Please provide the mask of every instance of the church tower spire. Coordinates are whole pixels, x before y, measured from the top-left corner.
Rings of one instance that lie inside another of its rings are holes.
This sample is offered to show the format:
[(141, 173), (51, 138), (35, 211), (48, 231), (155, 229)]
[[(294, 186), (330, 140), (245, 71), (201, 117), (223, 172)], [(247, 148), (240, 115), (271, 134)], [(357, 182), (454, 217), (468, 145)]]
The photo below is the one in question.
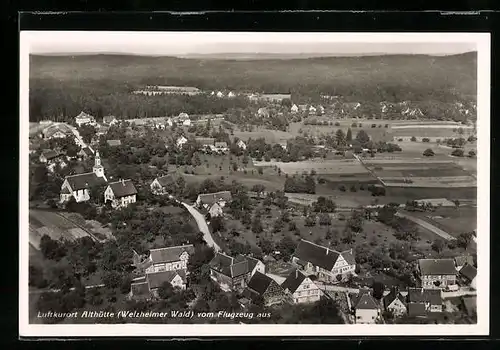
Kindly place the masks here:
[(104, 174), (104, 169), (101, 163), (101, 159), (100, 158), (99, 153), (96, 149), (95, 159), (95, 163), (93, 169), (94, 174), (98, 177), (104, 178), (106, 181), (106, 178)]

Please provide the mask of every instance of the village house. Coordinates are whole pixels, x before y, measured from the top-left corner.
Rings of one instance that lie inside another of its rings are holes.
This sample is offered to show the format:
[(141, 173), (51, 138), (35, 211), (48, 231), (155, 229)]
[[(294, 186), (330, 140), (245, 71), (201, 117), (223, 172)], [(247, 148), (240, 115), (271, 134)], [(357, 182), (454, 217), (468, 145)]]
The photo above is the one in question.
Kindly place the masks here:
[(186, 245), (153, 249), (150, 250), (150, 254), (145, 259), (135, 251), (133, 253), (133, 265), (140, 270), (144, 270), (146, 274), (163, 271), (170, 271), (187, 270), (187, 263), (191, 255), (194, 254), (194, 246), (191, 244)]
[(199, 146), (202, 151), (206, 151), (208, 150), (212, 151), (215, 146), (215, 138), (214, 138), (199, 137), (195, 138), (195, 141)]
[(41, 154), (38, 160), (42, 163), (46, 163), (50, 165), (50, 164), (55, 163), (59, 161), (63, 158), (65, 154), (59, 151), (55, 150), (44, 150)]
[(263, 262), (250, 256), (238, 255), (234, 258), (219, 252), (218, 252), (210, 262), (209, 264), (211, 277), (220, 287), (223, 291), (242, 291), (246, 286), (249, 279), (257, 272), (265, 273), (265, 266)]
[(299, 107), (295, 104), (293, 104), (290, 110), (292, 114), (293, 113), (297, 113), (299, 111)]
[(90, 192), (92, 188), (97, 188), (106, 185), (107, 181), (98, 151), (96, 151), (95, 159), (95, 163), (93, 168), (93, 172), (79, 174), (68, 176), (65, 179), (61, 187), (60, 202), (67, 202), (72, 196), (76, 202), (82, 202), (90, 200)]
[(223, 209), (218, 203), (214, 203), (210, 208), (208, 213), (210, 218), (222, 216), (223, 214)]
[(325, 108), (321, 105), (320, 104), (317, 108), (317, 112), (322, 115), (323, 114), (325, 113)]
[(385, 310), (391, 313), (396, 317), (402, 316), (407, 313), (406, 299), (396, 287), (392, 287), (390, 293), (383, 298), (383, 302)]
[(459, 277), (462, 284), (465, 285), (469, 286), (474, 289), (476, 289), (476, 283), (477, 269), (472, 265), (466, 264), (460, 269), (459, 273)]
[(284, 290), (292, 295), (293, 302), (297, 304), (304, 303), (313, 303), (320, 300), (322, 293), (323, 293), (317, 285), (309, 278), (298, 270), (296, 270), (290, 273), (290, 274), (281, 285)]
[(203, 194), (199, 194), (195, 203), (198, 208), (203, 208), (207, 210), (212, 207), (213, 204), (217, 203), (223, 208), (226, 204), (232, 200), (232, 196), (230, 191), (219, 191), (221, 192)]
[(80, 127), (83, 125), (90, 125), (95, 126), (97, 125), (96, 121), (94, 117), (82, 111), (79, 115), (75, 117), (75, 123)]
[(286, 302), (291, 302), (291, 296), (285, 292), (285, 291), (278, 283), (268, 276), (260, 272), (256, 271), (253, 275), (248, 282), (247, 287), (243, 292), (243, 296), (250, 300), (254, 300), (259, 296), (263, 298), (265, 306), (269, 306)]
[(307, 275), (315, 275), (320, 280), (336, 283), (343, 280), (347, 280), (349, 276), (355, 274), (356, 265), (352, 249), (342, 252), (335, 251), (327, 247), (321, 246), (306, 240), (302, 239), (299, 243), (292, 257), (292, 262), (302, 271)]
[(246, 150), (247, 148), (247, 146), (244, 141), (240, 140), (238, 140), (236, 144), (237, 146), (238, 147), (243, 150)]
[(113, 208), (123, 208), (128, 206), (128, 205), (136, 202), (137, 191), (131, 179), (126, 180), (122, 180), (110, 183), (108, 185), (104, 193), (104, 199), (105, 203), (110, 202)]
[(164, 176), (158, 177), (154, 179), (150, 186), (151, 192), (156, 195), (164, 195), (169, 193), (169, 192), (175, 184), (176, 180), (172, 173)]
[(299, 104), (298, 107), (301, 112), (306, 112), (307, 110), (307, 105), (305, 104)]
[(259, 97), (260, 100), (264, 100), (264, 101), (276, 103), (280, 103), (284, 100), (288, 99), (289, 101), (291, 98), (291, 94), (274, 93), (272, 94), (261, 94)]
[(181, 135), (178, 139), (177, 137), (176, 144), (177, 148), (182, 148), (183, 146), (188, 140), (186, 137), (182, 136)]
[(216, 94), (217, 97), (220, 98), (224, 97), (224, 93), (220, 91), (219, 90)]
[(407, 297), (408, 307), (408, 315), (414, 317), (422, 316), (426, 316), (430, 313), (435, 312), (442, 312), (443, 309), (441, 291), (438, 289), (412, 288), (409, 288)]
[(94, 154), (93, 150), (89, 147), (84, 147), (76, 154), (82, 159), (88, 159), (88, 158), (93, 156)]
[(228, 98), (232, 98), (236, 97), (236, 94), (232, 92), (229, 92), (227, 96)]
[[(473, 266), (474, 266), (474, 260), (473, 256), (469, 255), (465, 255), (467, 256), (458, 256), (454, 258), (455, 266), (457, 271), (459, 271), (467, 264)], [(454, 207), (454, 203), (452, 203), (453, 205)]]
[(120, 140), (107, 140), (107, 142), (108, 146), (113, 147), (121, 146), (121, 144), (122, 144)]
[(228, 142), (215, 142), (214, 147), (217, 152), (222, 153), (227, 152), (229, 149), (227, 143)]
[(40, 135), (44, 140), (48, 140), (58, 138), (74, 137), (74, 135), (69, 125), (68, 125), (64, 123), (56, 123), (58, 124), (53, 124), (42, 130), (41, 135)]
[(257, 114), (259, 117), (268, 118), (269, 118), (270, 114), (267, 108), (263, 107), (262, 107), (258, 109)]
[(456, 278), (457, 272), (455, 268), (455, 264), (453, 259), (418, 259), (418, 269), (420, 276), (421, 286), (424, 288), (438, 288), (443, 289), (456, 284)]
[(314, 106), (309, 106), (308, 112), (310, 113), (308, 114), (316, 114), (317, 110)]
[(186, 289), (186, 273), (182, 270), (177, 271), (165, 271), (149, 273), (141, 278), (134, 280), (131, 284), (131, 289), (129, 293), (129, 298), (134, 299), (150, 299), (159, 297), (159, 290), (162, 285), (167, 282), (177, 289), (184, 290)]
[(373, 297), (368, 290), (360, 290), (360, 292), (356, 295), (351, 298), (351, 304), (354, 310), (355, 320), (356, 324), (373, 324), (380, 320), (381, 315), (381, 311), (378, 303)]
[(108, 116), (104, 116), (102, 122), (104, 125), (111, 126), (118, 124), (119, 122), (116, 118), (115, 116), (109, 115)]

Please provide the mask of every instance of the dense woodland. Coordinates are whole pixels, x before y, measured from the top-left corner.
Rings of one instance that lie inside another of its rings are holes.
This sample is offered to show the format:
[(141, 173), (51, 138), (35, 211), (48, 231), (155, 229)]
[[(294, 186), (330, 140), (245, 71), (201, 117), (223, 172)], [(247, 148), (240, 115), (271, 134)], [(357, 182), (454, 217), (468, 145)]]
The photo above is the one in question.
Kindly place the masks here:
[[(475, 101), (476, 85), (476, 53), (445, 57), (415, 56), (345, 57), (341, 58), (315, 58), (299, 60), (270, 60), (248, 61), (202, 60), (161, 57), (157, 58), (113, 55), (75, 56), (31, 56), (30, 99), (30, 120), (35, 121), (48, 118), (63, 120), (74, 117), (83, 109), (99, 118), (105, 115), (115, 115), (126, 119), (131, 118), (174, 115), (184, 112), (191, 114), (214, 113), (223, 113), (231, 109), (248, 107), (251, 103), (243, 97), (220, 99), (204, 94), (196, 96), (145, 96), (132, 94), (133, 90), (142, 88), (146, 85), (171, 85), (194, 86), (208, 92), (215, 90), (243, 92), (291, 93), (294, 103), (322, 103), (321, 95), (340, 96), (347, 102), (392, 102), (411, 101), (421, 103), (432, 101), (431, 106), (447, 103)], [(442, 114), (441, 111), (429, 111), (429, 115)]]

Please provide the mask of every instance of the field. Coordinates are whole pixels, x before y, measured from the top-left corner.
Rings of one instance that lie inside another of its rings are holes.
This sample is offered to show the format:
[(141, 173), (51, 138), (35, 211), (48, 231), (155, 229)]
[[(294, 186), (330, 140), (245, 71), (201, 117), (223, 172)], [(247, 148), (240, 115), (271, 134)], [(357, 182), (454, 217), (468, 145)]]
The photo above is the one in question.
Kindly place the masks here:
[(259, 162), (254, 162), (255, 167), (264, 166), (277, 166), (283, 173), (292, 175), (295, 174), (302, 174), (305, 172), (309, 173), (314, 170), (318, 175), (329, 174), (335, 174), (339, 176), (348, 178), (354, 174), (360, 174), (369, 175), (368, 171), (363, 166), (360, 162), (355, 159), (329, 160), (318, 159), (316, 160), (294, 162), (288, 162), (288, 163), (276, 161), (266, 162), (265, 161)]
[(73, 240), (84, 237), (89, 236), (88, 230), (95, 237), (101, 240), (113, 238), (111, 232), (95, 222), (86, 221), (77, 214), (61, 213), (57, 213), (52, 211), (38, 210), (31, 209), (29, 214), (30, 234), (30, 243), (36, 248), (38, 248), (40, 240), (43, 235), (47, 235), (55, 240)]
[(254, 139), (264, 138), (267, 143), (273, 143), (271, 144), (277, 143), (284, 142), (289, 139), (292, 139), (299, 134), (295, 134), (278, 130), (273, 130), (262, 128), (255, 128), (254, 131), (246, 131), (234, 130), (233, 134), (233, 138), (238, 138), (246, 142), (249, 138)]
[(466, 232), (470, 232), (477, 229), (477, 208), (473, 207), (461, 207), (457, 209), (445, 207), (441, 207), (436, 209), (433, 213), (423, 213), (417, 212), (411, 214), (422, 219), (443, 230), (453, 236), (457, 236), (461, 233)]

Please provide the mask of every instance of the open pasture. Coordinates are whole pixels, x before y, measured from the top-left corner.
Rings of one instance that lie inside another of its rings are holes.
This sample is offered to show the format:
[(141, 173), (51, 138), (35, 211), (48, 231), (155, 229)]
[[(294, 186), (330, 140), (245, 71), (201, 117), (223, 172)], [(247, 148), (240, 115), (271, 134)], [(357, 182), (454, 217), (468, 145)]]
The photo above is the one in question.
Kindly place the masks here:
[(446, 187), (450, 188), (461, 187), (473, 187), (477, 186), (476, 180), (471, 176), (455, 176), (427, 177), (411, 177), (411, 183), (404, 183), (403, 178), (399, 177), (385, 177), (381, 179), (385, 186), (390, 187), (390, 186), (411, 187)]
[(470, 207), (461, 207), (457, 208), (451, 207), (438, 207), (433, 213), (423, 213), (417, 212), (412, 214), (426, 221), (450, 234), (450, 235), (457, 236), (461, 233), (466, 232), (470, 232), (477, 229), (477, 212), (476, 208)]
[(255, 167), (264, 166), (277, 166), (283, 173), (292, 175), (295, 174), (302, 174), (305, 172), (309, 173), (312, 171), (319, 175), (324, 174), (336, 174), (348, 177), (353, 174), (369, 174), (362, 164), (357, 159), (349, 159), (329, 160), (319, 159), (314, 161), (284, 162), (275, 161), (267, 162), (254, 162)]
[(289, 139), (291, 139), (297, 136), (290, 132), (286, 132), (278, 130), (273, 130), (261, 128), (257, 128), (253, 131), (247, 131), (235, 130), (233, 133), (233, 138), (237, 138), (246, 142), (250, 139), (256, 140), (254, 139), (264, 138), (267, 143), (273, 143), (271, 144), (283, 142)]
[(267, 174), (260, 175), (256, 173), (254, 175), (241, 173), (233, 173), (235, 174), (222, 176), (220, 175), (196, 175), (184, 174), (183, 177), (187, 183), (199, 184), (203, 182), (204, 180), (209, 179), (213, 181), (220, 181), (222, 177), (225, 184), (230, 185), (234, 181), (242, 184), (246, 186), (250, 189), (256, 184), (260, 184), (264, 186), (266, 191), (272, 191), (283, 190), (285, 178), (284, 176), (270, 175), (265, 175)]
[(31, 233), (34, 241), (43, 236), (43, 235), (47, 235), (55, 240), (62, 240), (60, 239), (73, 240), (87, 236), (89, 235), (77, 225), (55, 212), (38, 210), (31, 209), (29, 214), (30, 218), (30, 225), (32, 229)]

